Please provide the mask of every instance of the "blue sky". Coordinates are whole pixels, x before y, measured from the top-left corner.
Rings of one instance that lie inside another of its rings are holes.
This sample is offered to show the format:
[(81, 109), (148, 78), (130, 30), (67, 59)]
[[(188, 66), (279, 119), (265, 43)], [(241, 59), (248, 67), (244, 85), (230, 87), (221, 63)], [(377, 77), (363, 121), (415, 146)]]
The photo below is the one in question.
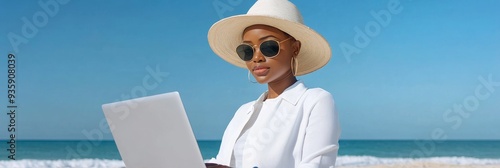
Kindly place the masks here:
[[(207, 32), (211, 25), (223, 17), (246, 13), (254, 1), (232, 1), (220, 0), (198, 1), (69, 1), (65, 4), (60, 4), (53, 16), (49, 15), (37, 1), (0, 1), (0, 43), (0, 65), (6, 65), (8, 52), (14, 52), (18, 57), (17, 98), (18, 105), (17, 126), (18, 139), (86, 139), (84, 132), (99, 131), (105, 139), (111, 139), (111, 134), (99, 126), (104, 117), (101, 108), (102, 104), (130, 98), (142, 83), (143, 78), (149, 75), (148, 67), (167, 74), (157, 86), (146, 90), (146, 96), (173, 91), (180, 93), (197, 139), (220, 139), (227, 124), (239, 106), (256, 98), (267, 89), (265, 85), (254, 84), (247, 81), (247, 71), (224, 62), (211, 51), (207, 42)], [(318, 71), (298, 78), (311, 87), (321, 87), (334, 95), (342, 127), (342, 139), (430, 139), (435, 131), (443, 133), (449, 139), (500, 139), (500, 85), (500, 21), (498, 9), (499, 1), (446, 0), (356, 1), (339, 0), (295, 1), (304, 16), (305, 23), (323, 35), (329, 42), (333, 51), (333, 57), (325, 67)], [(390, 13), (391, 18), (384, 26), (371, 13), (389, 11), (388, 4), (399, 2), (399, 12)], [(33, 23), (33, 16), (38, 19), (37, 32), (30, 37), (23, 36), (23, 17)], [(16, 51), (9, 40), (9, 32), (26, 38), (26, 43), (19, 44)], [(356, 46), (357, 28), (369, 37), (369, 42)], [(359, 52), (349, 55), (343, 51), (346, 45), (356, 47)], [(6, 110), (7, 96), (0, 96), (0, 107)], [(7, 115), (3, 114), (0, 124), (7, 128)], [(227, 5), (223, 10), (216, 8), (213, 4)], [(462, 106), (463, 112), (453, 110), (454, 106)], [(7, 135), (6, 129), (0, 129), (1, 136)], [(7, 72), (1, 75), (5, 86)], [(485, 84), (485, 80), (494, 81), (492, 86)], [(0, 92), (5, 94), (7, 87), (1, 87)], [(42, 17), (44, 12), (48, 20)], [(40, 2), (56, 2), (46, 0)]]

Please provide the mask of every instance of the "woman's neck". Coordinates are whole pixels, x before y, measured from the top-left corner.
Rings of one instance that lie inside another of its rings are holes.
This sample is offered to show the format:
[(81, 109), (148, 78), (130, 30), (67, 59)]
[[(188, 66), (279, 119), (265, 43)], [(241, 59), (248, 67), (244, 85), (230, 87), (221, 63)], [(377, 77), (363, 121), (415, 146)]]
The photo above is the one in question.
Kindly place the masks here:
[(269, 82), (268, 85), (268, 90), (267, 99), (270, 99), (278, 97), (281, 93), (283, 93), (285, 89), (294, 84), (297, 80), (295, 76), (291, 73), (283, 78), (279, 79), (278, 79), (272, 82)]

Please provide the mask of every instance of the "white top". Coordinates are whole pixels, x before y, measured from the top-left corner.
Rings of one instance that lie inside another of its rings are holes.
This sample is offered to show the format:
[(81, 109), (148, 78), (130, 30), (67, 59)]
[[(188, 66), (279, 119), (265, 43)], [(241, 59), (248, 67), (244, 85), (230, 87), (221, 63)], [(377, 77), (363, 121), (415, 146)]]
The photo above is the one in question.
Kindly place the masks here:
[(223, 136), (220, 150), (216, 158), (209, 161), (224, 165), (235, 165), (233, 158), (233, 151), (237, 150), (235, 144), (245, 130), (245, 128), (253, 113), (259, 113), (258, 117), (249, 130), (243, 147), (241, 167), (248, 168), (256, 167), (263, 168), (291, 168), (298, 167), (303, 168), (330, 167), (334, 167), (338, 149), (338, 141), (340, 134), (340, 126), (332, 95), (328, 92), (319, 88), (314, 88), (310, 89), (306, 88), (302, 82), (298, 81), (287, 89), (264, 108), (260, 110), (263, 105), (263, 101), (267, 93), (262, 94), (257, 100), (248, 103), (241, 106), (237, 111), (227, 127)]
[(248, 130), (244, 132), (236, 142), (234, 146), (233, 153), (233, 154), (230, 167), (242, 167), (243, 151), (246, 140), (246, 138), (248, 135), (249, 131)]
[(272, 110), (271, 108), (276, 106), (276, 99), (268, 99), (263, 102), (263, 104), (261, 110), (256, 110), (252, 115), (243, 130), (243, 134), (238, 138), (234, 146), (233, 153), (231, 164), (233, 164), (229, 166), (234, 167), (242, 167), (243, 154), (243, 150), (246, 142), (247, 137), (250, 131), (249, 131), (257, 119), (259, 115), (260, 111), (264, 111), (264, 112)]

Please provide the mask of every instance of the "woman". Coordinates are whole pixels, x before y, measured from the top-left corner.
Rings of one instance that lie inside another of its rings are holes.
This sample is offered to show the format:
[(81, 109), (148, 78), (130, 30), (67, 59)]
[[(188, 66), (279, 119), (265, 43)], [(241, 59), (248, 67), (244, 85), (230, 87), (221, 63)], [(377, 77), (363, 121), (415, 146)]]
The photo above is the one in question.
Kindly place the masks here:
[(217, 55), (232, 64), (249, 70), (249, 79), (251, 74), (257, 82), (268, 85), (268, 91), (264, 93), (256, 100), (243, 105), (238, 110), (224, 132), (220, 149), (216, 158), (208, 161), (215, 164), (207, 164), (207, 167), (220, 167), (224, 165), (234, 167), (254, 167), (267, 168), (284, 167), (288, 168), (299, 167), (334, 167), (338, 149), (338, 139), (340, 135), (340, 128), (331, 93), (319, 88), (308, 88), (295, 77), (312, 72), (324, 66), (329, 60), (331, 56), (331, 49), (325, 39), (313, 30), (303, 24), (301, 16), (295, 5), (286, 0), (258, 0), (250, 9), (246, 15), (239, 15), (223, 19), (214, 24), (209, 30), (208, 37), (210, 46)]

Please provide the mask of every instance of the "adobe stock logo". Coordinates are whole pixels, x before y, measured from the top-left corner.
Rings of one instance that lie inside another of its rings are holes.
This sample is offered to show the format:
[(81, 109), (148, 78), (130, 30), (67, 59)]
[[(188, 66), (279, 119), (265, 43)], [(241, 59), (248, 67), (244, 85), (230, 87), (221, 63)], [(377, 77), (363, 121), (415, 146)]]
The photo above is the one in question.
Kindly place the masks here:
[(409, 157), (414, 158), (419, 158), (432, 156), (437, 150), (437, 144), (442, 143), (447, 140), (449, 135), (451, 131), (459, 129), (462, 125), (464, 121), (473, 115), (480, 107), (481, 103), (487, 101), (500, 85), (500, 81), (493, 81), (493, 74), (489, 73), (487, 77), (481, 75), (477, 77), (479, 84), (475, 88), (473, 92), (464, 98), (458, 103), (454, 103), (451, 107), (447, 109), (442, 113), (443, 121), (449, 125), (449, 127), (438, 127), (433, 129), (430, 133), (430, 140), (415, 140), (414, 143), (419, 147), (413, 150), (409, 155)]
[(214, 0), (212, 3), (213, 7), (217, 13), (220, 19), (224, 18), (224, 13), (228, 12), (229, 11), (233, 11), (236, 6), (240, 5), (243, 1), (244, 0), (227, 0), (224, 2), (221, 0)]
[(37, 34), (39, 30), (47, 25), (49, 21), (49, 17), (53, 17), (57, 15), (59, 11), (61, 5), (67, 4), (70, 0), (51, 0), (45, 1), (41, 0), (37, 2), (42, 9), (34, 13), (31, 18), (23, 17), (21, 19), (23, 23), (20, 34), (12, 33), (14, 32), (9, 32), (7, 36), (12, 47), (17, 54), (19, 51), (19, 46), (22, 44), (27, 44), (31, 38), (34, 38)]
[(350, 43), (344, 42), (340, 43), (339, 46), (347, 62), (350, 63), (351, 61), (351, 57), (355, 54), (359, 54), (363, 48), (367, 47), (370, 43), (372, 39), (376, 37), (381, 33), (382, 29), (386, 27), (390, 24), (392, 20), (392, 16), (400, 13), (404, 9), (400, 4), (400, 0), (390, 0), (387, 4), (387, 10), (383, 9), (376, 12), (373, 9), (370, 13), (374, 20), (368, 21), (365, 25), (363, 30), (357, 26), (354, 27), (354, 32), (356, 33), (353, 39), (353, 45), (349, 44)]

